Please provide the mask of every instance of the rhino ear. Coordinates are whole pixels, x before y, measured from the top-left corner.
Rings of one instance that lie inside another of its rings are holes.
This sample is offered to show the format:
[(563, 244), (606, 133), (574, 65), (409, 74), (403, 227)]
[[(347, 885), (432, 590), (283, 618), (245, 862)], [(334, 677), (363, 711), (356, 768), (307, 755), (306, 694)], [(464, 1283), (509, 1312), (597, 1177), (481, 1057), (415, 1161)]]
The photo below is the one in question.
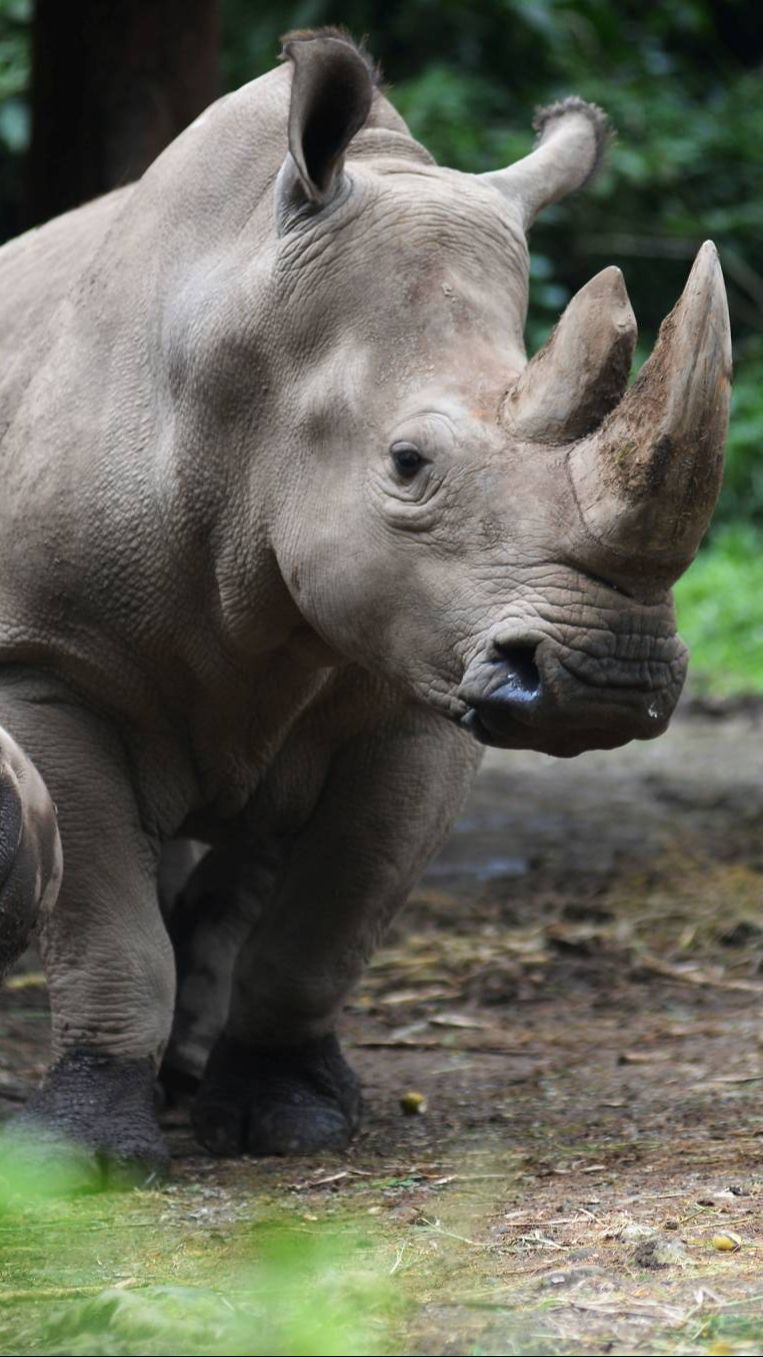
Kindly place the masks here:
[(344, 152), (351, 139), (362, 128), (370, 110), (374, 92), (374, 71), (364, 53), (340, 32), (328, 30), (293, 33), (284, 38), (282, 56), (291, 62), (293, 70), (288, 125), (289, 154), (278, 181), (279, 217), (281, 221), (306, 204), (318, 208), (326, 206), (340, 189), (343, 175)]
[(610, 134), (609, 122), (603, 110), (577, 97), (570, 97), (537, 112), (533, 126), (539, 136), (536, 148), (521, 160), (504, 169), (481, 175), (481, 179), (497, 188), (516, 208), (521, 216), (523, 227), (526, 231), (542, 209), (581, 187), (596, 173), (601, 164)]

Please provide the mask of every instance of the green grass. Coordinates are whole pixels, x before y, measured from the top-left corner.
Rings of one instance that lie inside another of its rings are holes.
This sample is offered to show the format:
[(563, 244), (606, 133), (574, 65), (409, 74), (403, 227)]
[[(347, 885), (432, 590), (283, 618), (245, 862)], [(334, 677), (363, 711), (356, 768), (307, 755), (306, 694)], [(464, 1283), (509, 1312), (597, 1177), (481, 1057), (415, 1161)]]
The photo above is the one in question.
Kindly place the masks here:
[(748, 693), (763, 694), (763, 533), (749, 526), (733, 526), (719, 531), (677, 585), (675, 591), (680, 631), (691, 650), (691, 676), (695, 688), (715, 696), (725, 697)]
[(265, 1191), (246, 1204), (231, 1194), (193, 1183), (160, 1191), (82, 1193), (74, 1189), (79, 1177), (76, 1154), (46, 1152), (41, 1157), (7, 1136), (0, 1140), (0, 1352), (43, 1357), (64, 1352), (85, 1357), (160, 1356), (164, 1354), (271, 1354), (275, 1357), (336, 1357), (387, 1352), (390, 1327), (402, 1304), (386, 1268), (380, 1270), (365, 1223), (350, 1211), (339, 1220), (301, 1213), (287, 1193), (276, 1202)]

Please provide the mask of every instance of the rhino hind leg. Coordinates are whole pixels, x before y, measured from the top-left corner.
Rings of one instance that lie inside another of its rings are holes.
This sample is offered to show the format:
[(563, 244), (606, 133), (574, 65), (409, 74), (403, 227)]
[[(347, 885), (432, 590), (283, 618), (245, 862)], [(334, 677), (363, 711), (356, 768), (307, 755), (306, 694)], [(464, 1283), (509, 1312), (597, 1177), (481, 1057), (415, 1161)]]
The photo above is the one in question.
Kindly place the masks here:
[(218, 1042), (208, 1064), (203, 1089), (193, 1108), (193, 1126), (199, 1142), (212, 1153), (230, 1156), (242, 1154), (287, 1156), (345, 1149), (359, 1127), (362, 1107), (360, 1081), (343, 1057), (335, 1034), (287, 1046), (271, 1045), (256, 1047), (224, 1035)]
[(275, 847), (267, 851), (260, 845), (254, 850), (213, 849), (195, 867), (169, 906), (169, 930), (175, 953), (178, 982), (173, 1029), (160, 1073), (162, 1092), (169, 1105), (180, 1104), (196, 1093), (204, 1075), (204, 1089), (193, 1110), (194, 1127), (201, 1145), (220, 1155), (308, 1153), (314, 1149), (344, 1148), (358, 1127), (361, 1103), (359, 1081), (342, 1057), (335, 1036), (326, 1036), (317, 1041), (254, 1048), (222, 1034), (230, 1006), (233, 971), (240, 951), (272, 898), (284, 854)]
[[(224, 1028), (230, 1004), (232, 975), (237, 956), (272, 893), (278, 862), (278, 853), (246, 852), (241, 858), (227, 848), (215, 848), (202, 856), (197, 845), (190, 845), (184, 859), (191, 868), (184, 881), (177, 880), (172, 899), (167, 899), (168, 929), (174, 952), (177, 977), (177, 993), (172, 1030), (159, 1075), (163, 1095), (169, 1106), (184, 1103), (197, 1091), (211, 1050)], [(172, 848), (177, 864), (181, 856)]]

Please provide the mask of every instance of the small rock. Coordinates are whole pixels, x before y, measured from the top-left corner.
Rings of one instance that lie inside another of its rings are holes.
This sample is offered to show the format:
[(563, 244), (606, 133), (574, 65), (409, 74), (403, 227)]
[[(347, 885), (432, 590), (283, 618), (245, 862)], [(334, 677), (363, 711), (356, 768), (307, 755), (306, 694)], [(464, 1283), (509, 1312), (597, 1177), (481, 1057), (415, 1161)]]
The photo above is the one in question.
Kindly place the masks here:
[(634, 1221), (629, 1221), (618, 1233), (617, 1238), (626, 1243), (638, 1243), (656, 1238), (660, 1232), (655, 1228), (646, 1224)]
[(687, 1259), (687, 1250), (682, 1241), (675, 1239), (667, 1239), (659, 1236), (645, 1240), (638, 1244), (634, 1250), (633, 1261), (640, 1267), (655, 1269), (677, 1265), (684, 1265)]
[(607, 1276), (604, 1268), (594, 1265), (558, 1270), (544, 1275), (538, 1282), (539, 1289), (546, 1290), (563, 1290), (567, 1288), (578, 1286), (592, 1279), (598, 1279)]

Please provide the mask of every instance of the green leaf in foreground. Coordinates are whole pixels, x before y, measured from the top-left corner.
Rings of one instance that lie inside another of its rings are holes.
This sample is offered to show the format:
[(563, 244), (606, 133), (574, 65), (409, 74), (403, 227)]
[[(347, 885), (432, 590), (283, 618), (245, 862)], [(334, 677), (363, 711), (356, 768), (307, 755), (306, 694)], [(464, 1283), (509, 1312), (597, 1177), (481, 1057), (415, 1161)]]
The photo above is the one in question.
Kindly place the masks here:
[(0, 1142), (0, 1351), (27, 1354), (145, 1355), (182, 1354), (271, 1354), (275, 1357), (329, 1357), (387, 1351), (391, 1322), (400, 1312), (399, 1292), (380, 1264), (372, 1242), (355, 1218), (302, 1220), (287, 1201), (276, 1207), (262, 1193), (245, 1204), (229, 1191), (193, 1184), (156, 1191), (82, 1193), (76, 1155), (45, 1146), (37, 1156), (23, 1138), (6, 1135)]

